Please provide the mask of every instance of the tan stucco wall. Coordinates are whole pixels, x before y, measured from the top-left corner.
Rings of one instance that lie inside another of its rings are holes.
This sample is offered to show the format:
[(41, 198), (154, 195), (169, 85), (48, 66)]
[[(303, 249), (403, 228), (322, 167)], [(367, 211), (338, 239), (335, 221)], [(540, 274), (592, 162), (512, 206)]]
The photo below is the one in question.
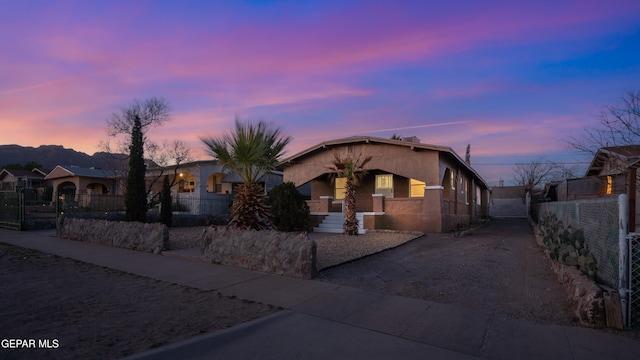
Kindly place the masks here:
[(334, 158), (334, 153), (338, 153), (343, 158), (347, 156), (356, 157), (361, 153), (363, 158), (367, 156), (372, 156), (372, 160), (367, 164), (366, 169), (378, 169), (382, 171), (420, 180), (426, 182), (428, 186), (440, 184), (438, 164), (438, 152), (430, 150), (413, 151), (409, 147), (386, 144), (370, 144), (360, 144), (346, 145), (320, 151), (305, 156), (304, 162), (297, 161), (286, 165), (284, 172), (284, 182), (290, 181), (299, 186), (329, 172), (328, 168)]
[[(453, 154), (431, 149), (421, 149), (413, 150), (408, 146), (400, 146), (392, 144), (371, 143), (341, 145), (309, 153), (284, 166), (284, 182), (290, 181), (299, 186), (311, 181), (311, 212), (318, 205), (321, 196), (334, 196), (334, 187), (326, 175), (336, 152), (343, 158), (350, 156), (354, 158), (369, 156), (373, 157), (365, 167), (370, 171), (357, 189), (356, 200), (357, 212), (373, 212), (373, 202), (372, 195), (375, 191), (375, 174), (394, 174), (394, 191), (393, 198), (384, 198), (384, 215), (367, 216), (365, 223), (368, 228), (407, 230), (416, 230), (428, 232), (442, 232), (477, 220), (482, 215), (476, 206), (474, 176)], [(409, 178), (420, 180), (432, 188), (425, 191), (425, 198), (409, 198)], [(453, 188), (442, 190), (443, 181), (447, 168), (454, 170), (456, 182)], [(332, 210), (339, 212), (340, 208), (337, 203)], [(445, 195), (448, 195), (448, 204), (444, 204)], [(487, 204), (486, 199), (482, 199), (482, 205)]]
[[(80, 177), (74, 176), (76, 177), (71, 177), (55, 179), (51, 181), (54, 190), (54, 198), (58, 193), (58, 189), (61, 184), (69, 182), (74, 184), (76, 188), (76, 193), (93, 192), (86, 187), (92, 184), (98, 184), (103, 185), (106, 187), (109, 194), (114, 194), (114, 186), (113, 181), (103, 179)], [(100, 194), (102, 193), (99, 191), (95, 190), (95, 193)]]

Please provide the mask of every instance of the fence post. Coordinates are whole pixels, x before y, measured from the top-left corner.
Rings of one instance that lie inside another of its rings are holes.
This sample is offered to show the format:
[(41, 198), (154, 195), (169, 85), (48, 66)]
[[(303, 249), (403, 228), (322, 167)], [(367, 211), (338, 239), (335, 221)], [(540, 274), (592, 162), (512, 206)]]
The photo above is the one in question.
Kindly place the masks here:
[(25, 228), (25, 209), (26, 205), (25, 200), (25, 195), (23, 190), (18, 191), (18, 208), (19, 214), (18, 212), (19, 222), (19, 230), (24, 230)]
[(628, 284), (628, 249), (627, 242), (628, 198), (626, 194), (620, 194), (618, 197), (619, 221), (619, 236), (618, 243), (619, 249), (618, 272), (618, 290), (621, 304), (623, 325), (628, 328), (630, 325), (629, 321), (628, 304), (629, 287)]

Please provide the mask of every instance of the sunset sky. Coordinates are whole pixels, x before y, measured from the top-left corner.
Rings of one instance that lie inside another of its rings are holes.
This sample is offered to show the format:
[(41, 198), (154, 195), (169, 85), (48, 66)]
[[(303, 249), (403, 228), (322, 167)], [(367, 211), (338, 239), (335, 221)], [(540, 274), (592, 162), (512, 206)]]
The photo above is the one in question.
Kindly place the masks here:
[(235, 116), (245, 119), (264, 119), (294, 138), (286, 154), (292, 155), (322, 141), (356, 135), (387, 137), (392, 135), (417, 136), (424, 143), (451, 147), (463, 158), (467, 144), (471, 144), (472, 165), (490, 185), (513, 180), (513, 165), (539, 158), (570, 163), (589, 161), (567, 149), (566, 136), (579, 136), (585, 127), (595, 126), (605, 105), (616, 104), (625, 92), (640, 90), (640, 0), (576, 1), (342, 1), (0, 1), (0, 144), (31, 146), (54, 144), (93, 154), (106, 137), (106, 118), (134, 100), (155, 96), (167, 99), (172, 107), (172, 121), (148, 134), (157, 141), (177, 139), (187, 141), (194, 149), (194, 159), (208, 159), (199, 138), (231, 130)]

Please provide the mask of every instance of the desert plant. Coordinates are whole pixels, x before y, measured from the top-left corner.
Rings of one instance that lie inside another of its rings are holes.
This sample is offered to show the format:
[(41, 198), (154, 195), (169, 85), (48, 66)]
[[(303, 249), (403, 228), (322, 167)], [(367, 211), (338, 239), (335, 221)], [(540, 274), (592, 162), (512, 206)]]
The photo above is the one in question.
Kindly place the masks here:
[(208, 147), (208, 152), (220, 161), (225, 168), (238, 174), (243, 183), (236, 186), (233, 205), (230, 210), (230, 218), (229, 225), (233, 227), (258, 230), (274, 228), (270, 218), (269, 208), (264, 204), (264, 190), (258, 182), (260, 178), (274, 170), (291, 138), (282, 136), (280, 130), (272, 128), (264, 121), (258, 121), (257, 123), (245, 122), (236, 119), (235, 130), (220, 137), (201, 138), (202, 142)]
[(358, 221), (356, 217), (356, 204), (355, 191), (360, 182), (361, 178), (367, 173), (365, 166), (373, 157), (369, 157), (361, 158), (361, 155), (354, 159), (351, 157), (342, 158), (339, 154), (335, 153), (334, 158), (331, 164), (328, 168), (331, 172), (333, 179), (338, 178), (346, 178), (345, 186), (344, 207), (344, 216), (343, 233), (347, 235), (358, 235)]
[(273, 188), (268, 194), (266, 202), (268, 206), (270, 206), (274, 224), (279, 231), (284, 231), (288, 232), (297, 231), (307, 231), (310, 227), (310, 213), (308, 205), (296, 187), (294, 183), (290, 182), (286, 182)]

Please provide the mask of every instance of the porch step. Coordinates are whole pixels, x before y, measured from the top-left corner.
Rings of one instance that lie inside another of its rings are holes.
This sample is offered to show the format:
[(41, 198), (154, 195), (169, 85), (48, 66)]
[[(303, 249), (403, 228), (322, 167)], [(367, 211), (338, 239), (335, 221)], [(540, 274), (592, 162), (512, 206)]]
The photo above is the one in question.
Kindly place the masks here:
[[(313, 232), (330, 233), (336, 233), (340, 234), (343, 232), (344, 214), (342, 213), (329, 213), (319, 225), (318, 227), (314, 227)], [(364, 214), (360, 213), (357, 213), (356, 216), (358, 223), (359, 228), (358, 233), (361, 234), (365, 234), (367, 230), (363, 228), (364, 220)]]

